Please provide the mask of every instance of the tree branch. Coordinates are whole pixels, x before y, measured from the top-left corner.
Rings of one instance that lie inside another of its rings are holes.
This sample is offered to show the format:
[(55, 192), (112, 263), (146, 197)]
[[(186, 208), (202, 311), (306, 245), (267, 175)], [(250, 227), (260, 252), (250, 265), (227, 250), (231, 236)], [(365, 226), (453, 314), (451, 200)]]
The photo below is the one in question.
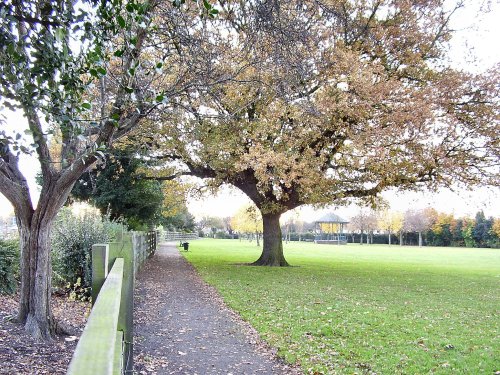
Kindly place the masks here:
[(33, 139), (34, 143), (38, 146), (36, 150), (41, 167), (42, 175), (47, 178), (53, 171), (52, 168), (52, 160), (47, 142), (37, 113), (31, 108), (29, 108), (25, 105), (23, 105), (24, 113), (26, 114), (28, 121), (28, 125), (33, 135)]
[(28, 187), (27, 181), (21, 173), (18, 167), (18, 158), (9, 151), (2, 151), (0, 157), (0, 191), (9, 201), (13, 206), (19, 219), (24, 221), (25, 223), (29, 223), (34, 211)]

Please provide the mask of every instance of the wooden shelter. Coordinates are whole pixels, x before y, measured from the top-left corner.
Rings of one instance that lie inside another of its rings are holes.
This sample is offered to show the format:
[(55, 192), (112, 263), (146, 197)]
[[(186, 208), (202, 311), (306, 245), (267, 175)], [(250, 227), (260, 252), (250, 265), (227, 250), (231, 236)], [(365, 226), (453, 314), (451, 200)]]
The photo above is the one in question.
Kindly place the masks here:
[(347, 244), (347, 238), (344, 232), (344, 225), (350, 223), (334, 213), (328, 213), (315, 221), (315, 243), (322, 244)]

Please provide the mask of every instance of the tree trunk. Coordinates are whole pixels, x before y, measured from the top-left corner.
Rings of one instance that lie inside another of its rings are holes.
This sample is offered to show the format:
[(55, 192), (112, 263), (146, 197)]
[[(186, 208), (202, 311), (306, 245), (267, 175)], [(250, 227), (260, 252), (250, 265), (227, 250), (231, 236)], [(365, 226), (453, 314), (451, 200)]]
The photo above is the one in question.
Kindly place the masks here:
[(403, 246), (403, 232), (401, 231), (400, 230), (399, 237), (400, 246)]
[(26, 331), (31, 334), (34, 338), (48, 341), (56, 331), (54, 320), (50, 305), (51, 283), (50, 248), (49, 238), (50, 225), (39, 225), (34, 224), (29, 228), (21, 227), (21, 255), (21, 275), (20, 308), (18, 318), (21, 323), (24, 323)]
[(391, 237), (392, 235), (391, 230), (389, 230), (388, 244), (391, 245)]
[(51, 278), (50, 231), (54, 219), (41, 214), (38, 210), (33, 217), (30, 225), (20, 220), (18, 222), (20, 232), (21, 254), (21, 268), (20, 305), (18, 316), (18, 321), (24, 325), (27, 332), (38, 340), (50, 341), (55, 334), (64, 333), (55, 320), (51, 308)]
[(18, 321), (25, 326), (25, 330), (37, 340), (51, 341), (55, 334), (67, 333), (55, 321), (51, 308), (51, 279), (52, 275), (50, 245), (50, 232), (57, 213), (66, 200), (73, 185), (69, 184), (63, 189), (57, 189), (54, 183), (47, 178), (41, 192), (37, 208), (29, 215), (17, 209), (16, 214), (20, 238), (21, 255), (20, 264), (21, 283), (20, 290), (20, 303), (18, 315)]
[(418, 241), (419, 247), (422, 247), (422, 232), (418, 232)]
[(263, 250), (261, 255), (257, 261), (256, 261), (251, 265), (266, 266), (287, 266), (289, 265), (285, 259), (283, 253), (282, 234), (279, 221), (281, 214), (262, 214), (263, 222)]
[(258, 232), (255, 232), (256, 240), (256, 244), (259, 248), (260, 247), (260, 243), (259, 238), (260, 236)]
[(360, 234), (360, 245), (364, 244), (363, 243), (363, 231), (361, 231)]

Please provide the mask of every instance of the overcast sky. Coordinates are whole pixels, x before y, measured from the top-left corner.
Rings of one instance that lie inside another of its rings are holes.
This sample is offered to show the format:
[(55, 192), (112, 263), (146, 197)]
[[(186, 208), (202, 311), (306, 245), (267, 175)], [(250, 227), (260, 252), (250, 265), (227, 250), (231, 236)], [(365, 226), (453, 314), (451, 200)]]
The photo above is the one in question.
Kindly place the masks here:
[[(459, 10), (452, 27), (457, 30), (457, 35), (452, 42), (452, 50), (450, 56), (457, 67), (474, 72), (484, 71), (500, 61), (500, 50), (499, 46), (500, 30), (500, 2), (496, 0), (490, 1), (470, 0), (466, 10)], [(410, 208), (422, 208), (430, 206), (444, 212), (452, 213), (458, 216), (473, 216), (480, 208), (489, 216), (500, 216), (500, 188), (479, 188), (469, 192), (462, 191), (452, 192), (444, 190), (437, 194), (425, 193), (399, 194), (392, 192), (385, 193), (383, 197), (389, 201), (392, 210), (404, 211)], [(240, 206), (249, 202), (243, 194), (235, 189), (224, 188), (217, 197), (208, 197), (204, 199), (192, 200), (189, 205), (190, 211), (198, 218), (208, 215), (225, 217), (233, 215)], [(34, 201), (38, 192), (34, 182), (34, 178), (39, 168), (37, 161), (24, 156), (21, 163), (21, 168), (29, 182)], [(21, 116), (10, 114), (6, 125), (7, 129), (19, 129), (26, 125)], [(311, 221), (323, 212), (316, 213), (311, 207), (303, 207), (300, 211), (304, 220)], [(13, 211), (10, 204), (0, 193), (0, 215), (4, 216)], [(332, 208), (347, 219), (360, 209), (356, 207)], [(491, 6), (491, 12), (485, 15), (478, 14), (480, 7)], [(478, 59), (473, 63), (475, 55)]]

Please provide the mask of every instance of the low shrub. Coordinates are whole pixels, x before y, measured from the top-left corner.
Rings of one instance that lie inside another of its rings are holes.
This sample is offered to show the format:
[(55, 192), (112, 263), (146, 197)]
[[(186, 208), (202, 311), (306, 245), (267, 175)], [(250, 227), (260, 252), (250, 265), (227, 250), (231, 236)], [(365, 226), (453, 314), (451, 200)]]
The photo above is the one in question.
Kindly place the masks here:
[(0, 293), (11, 294), (15, 292), (17, 287), (19, 276), (19, 253), (20, 255), (19, 239), (14, 239), (4, 240), (0, 239)]
[(91, 255), (92, 245), (98, 243), (107, 243), (114, 239), (115, 235), (120, 229), (118, 224), (109, 220), (109, 218), (98, 213), (98, 211), (85, 211), (81, 214), (77, 215), (73, 214), (70, 208), (63, 208), (59, 214), (53, 229), (51, 239), (54, 280), (54, 285), (64, 288), (66, 292), (72, 296), (81, 298), (89, 296), (92, 278), (91, 269), (92, 260)]
[(233, 234), (230, 234), (226, 232), (222, 231), (219, 231), (215, 233), (215, 238), (220, 239), (233, 239), (237, 237)]

